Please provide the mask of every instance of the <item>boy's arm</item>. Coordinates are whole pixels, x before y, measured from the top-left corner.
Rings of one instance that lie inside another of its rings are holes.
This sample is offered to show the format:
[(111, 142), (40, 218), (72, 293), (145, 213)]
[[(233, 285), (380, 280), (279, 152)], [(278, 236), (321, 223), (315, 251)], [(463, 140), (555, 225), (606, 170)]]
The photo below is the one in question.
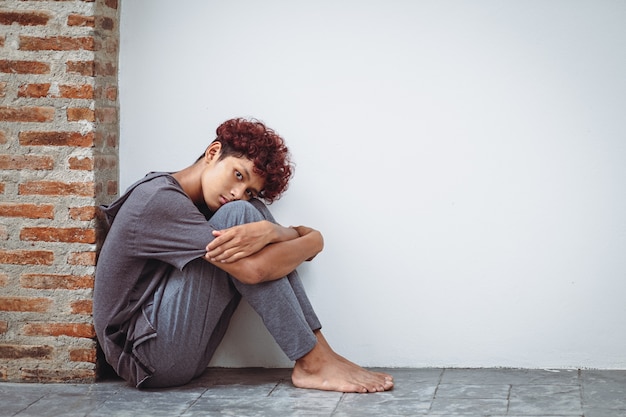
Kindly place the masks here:
[(221, 230), (214, 230), (212, 233), (215, 238), (206, 246), (207, 254), (207, 258), (213, 261), (232, 262), (251, 255), (259, 251), (269, 244), (295, 239), (299, 236), (298, 232), (293, 228), (284, 227), (266, 220), (248, 223)]
[(274, 243), (270, 243), (254, 253), (233, 262), (222, 262), (207, 255), (204, 259), (225, 271), (242, 282), (249, 284), (256, 284), (261, 282), (279, 279), (285, 276), (294, 270), (302, 263), (315, 257), (323, 248), (323, 239), (321, 233), (313, 229), (302, 226), (287, 228), (279, 226), (278, 233), (274, 238), (285, 239), (277, 241), (271, 239)]

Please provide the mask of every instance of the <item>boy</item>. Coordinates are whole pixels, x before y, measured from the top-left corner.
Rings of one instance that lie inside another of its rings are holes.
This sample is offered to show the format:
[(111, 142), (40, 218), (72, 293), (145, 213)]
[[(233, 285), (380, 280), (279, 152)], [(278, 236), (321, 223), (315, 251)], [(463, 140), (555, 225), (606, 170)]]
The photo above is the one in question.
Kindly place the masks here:
[(391, 389), (394, 383), (391, 376), (366, 370), (346, 360), (331, 349), (320, 331), (321, 326), (310, 304), (296, 271), (298, 265), (313, 258), (323, 249), (323, 239), (319, 232), (307, 226), (285, 227), (278, 225), (259, 198), (271, 203), (286, 190), (293, 171), (288, 150), (281, 137), (258, 121), (231, 119), (219, 126), (216, 138), (194, 164), (174, 174), (152, 173), (129, 188), (125, 194), (109, 206), (102, 209), (110, 227), (97, 263), (94, 297), (94, 319), (97, 335), (107, 360), (121, 377), (137, 387), (165, 387), (185, 384), (203, 373), (222, 338), (238, 303), (243, 298), (255, 309), (281, 348), (295, 364), (291, 381), (296, 387), (346, 392), (376, 392)]

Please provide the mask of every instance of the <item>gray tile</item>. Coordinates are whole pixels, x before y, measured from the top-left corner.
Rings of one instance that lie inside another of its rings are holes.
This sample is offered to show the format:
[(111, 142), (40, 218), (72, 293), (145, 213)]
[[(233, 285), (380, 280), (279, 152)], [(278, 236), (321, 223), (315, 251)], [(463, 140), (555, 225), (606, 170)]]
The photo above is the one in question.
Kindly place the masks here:
[(89, 416), (123, 416), (127, 415), (156, 416), (176, 416), (181, 414), (186, 410), (199, 398), (199, 394), (193, 392), (189, 393), (164, 390), (154, 391), (132, 389), (123, 390), (111, 396), (94, 410)]
[(246, 397), (268, 397), (277, 385), (276, 381), (274, 384), (251, 385), (235, 384), (222, 385), (220, 384), (212, 386), (207, 389), (202, 393), (202, 397), (207, 398), (212, 398), (231, 397), (235, 398)]
[[(2, 387), (2, 393), (6, 393), (10, 401), (2, 401), (0, 415), (37, 416), (47, 415), (83, 416), (115, 394), (120, 388), (106, 385), (94, 384), (15, 384), (15, 387)], [(32, 401), (37, 397), (37, 401)]]
[(583, 386), (583, 393), (582, 400), (585, 408), (625, 409), (626, 409), (626, 387), (611, 385), (588, 384)]
[(206, 372), (199, 379), (222, 384), (237, 383), (242, 384), (259, 384), (275, 382), (281, 380), (290, 381), (292, 370), (283, 368), (208, 368)]
[(380, 393), (376, 393), (375, 395), (384, 396), (389, 396), (400, 399), (406, 399), (411, 398), (418, 401), (430, 401), (434, 398), (437, 386), (435, 383), (420, 382), (408, 384), (397, 383), (392, 390)]
[(609, 409), (595, 408), (590, 409), (585, 409), (584, 413), (584, 417), (626, 417), (626, 408), (621, 410)]
[(78, 391), (73, 393), (53, 393), (45, 396), (16, 415), (22, 417), (31, 416), (35, 417), (48, 416), (83, 417), (106, 401), (113, 394), (101, 393), (97, 393), (90, 395)]
[(509, 414), (534, 415), (559, 414), (568, 415), (583, 415), (580, 386), (574, 385), (520, 385), (512, 387), (510, 398)]
[(613, 384), (622, 386), (626, 386), (626, 370), (582, 370), (581, 373), (581, 379), (583, 384), (594, 383), (609, 384)]
[(585, 370), (580, 372), (567, 370), (563, 371), (504, 369), (379, 369), (393, 375), (396, 383), (393, 390), (374, 394), (347, 394), (294, 388), (290, 380), (291, 369), (234, 369), (210, 368), (201, 377), (182, 387), (153, 390), (138, 390), (119, 380), (104, 381), (94, 384), (60, 384), (0, 383), (0, 416), (51, 416), (55, 415), (101, 417), (148, 416), (303, 416), (328, 417), (409, 416), (524, 417), (532, 416), (555, 417), (585, 417), (626, 417), (626, 371)]
[(505, 384), (515, 385), (526, 384), (538, 384), (545, 385), (552, 384), (573, 385), (579, 383), (578, 370), (544, 370), (522, 369), (500, 369), (496, 368), (486, 369), (444, 369), (441, 383), (472, 384), (482, 385)]
[(38, 401), (45, 396), (45, 393), (27, 392), (20, 392), (16, 390), (1, 391), (3, 392), (0, 398), (0, 416), (4, 417), (7, 416), (14, 416), (19, 412), (26, 409), (30, 406)]
[(429, 411), (429, 415), (473, 415), (478, 416), (500, 414), (506, 415), (507, 411), (507, 399), (491, 399), (469, 398), (435, 398)]
[(626, 410), (626, 371), (584, 371), (582, 375), (583, 395), (583, 405), (585, 409), (601, 409)]
[(418, 369), (396, 368), (374, 368), (371, 370), (387, 373), (394, 377), (394, 382), (398, 385), (409, 383), (418, 383), (422, 382), (433, 383), (435, 384), (439, 382), (444, 371), (442, 368), (422, 368)]
[(437, 389), (436, 396), (438, 398), (471, 398), (494, 399), (499, 399), (506, 400), (508, 399), (511, 386), (502, 384), (496, 385), (483, 385), (461, 384), (440, 384)]
[(209, 398), (203, 397), (197, 401), (181, 415), (185, 417), (208, 416), (264, 417), (276, 417), (293, 416), (320, 417), (331, 416), (335, 406), (334, 404), (320, 404), (319, 400), (310, 398), (306, 399), (285, 397), (281, 398), (244, 398)]
[(224, 397), (259, 396), (266, 397), (281, 383), (290, 380), (290, 371), (283, 369), (235, 369), (209, 368), (200, 381), (193, 381), (197, 384), (204, 382), (205, 391), (202, 396), (207, 398)]
[(431, 400), (422, 401), (410, 398), (398, 398), (382, 393), (374, 393), (370, 394), (345, 394), (332, 416), (334, 417), (351, 416), (367, 417), (370, 416), (408, 416), (425, 415), (428, 411), (431, 404)]

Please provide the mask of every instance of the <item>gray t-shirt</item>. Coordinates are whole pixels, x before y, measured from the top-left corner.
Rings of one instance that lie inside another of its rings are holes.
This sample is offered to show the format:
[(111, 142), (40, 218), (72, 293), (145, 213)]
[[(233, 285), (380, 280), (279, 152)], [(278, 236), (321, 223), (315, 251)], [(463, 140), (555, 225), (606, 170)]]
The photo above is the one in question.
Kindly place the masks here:
[(161, 282), (176, 270), (182, 270), (190, 261), (204, 256), (206, 245), (213, 240), (212, 229), (208, 221), (210, 213), (206, 207), (201, 211), (184, 192), (179, 184), (169, 173), (151, 173), (128, 189), (126, 193), (110, 205), (100, 207), (110, 227), (97, 262), (94, 295), (94, 323), (98, 339), (108, 361), (121, 376), (130, 376), (138, 384), (153, 372), (149, 363), (136, 348), (143, 342), (155, 336), (155, 330), (147, 317), (141, 310), (143, 305), (152, 299)]

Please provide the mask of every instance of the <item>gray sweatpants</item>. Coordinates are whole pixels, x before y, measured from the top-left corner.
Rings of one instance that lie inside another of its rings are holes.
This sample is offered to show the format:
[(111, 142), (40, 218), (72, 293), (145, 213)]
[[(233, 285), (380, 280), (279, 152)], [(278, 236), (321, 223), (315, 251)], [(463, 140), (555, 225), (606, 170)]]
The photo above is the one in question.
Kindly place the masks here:
[[(223, 338), (233, 314), (241, 299), (245, 299), (260, 316), (268, 330), (280, 347), (291, 360), (296, 360), (310, 351), (317, 342), (314, 331), (320, 329), (321, 325), (309, 301), (296, 271), (281, 279), (254, 285), (244, 284), (203, 259), (197, 259), (188, 264), (182, 271), (175, 270), (169, 278), (157, 289), (153, 300), (144, 306), (143, 312), (156, 329), (157, 336), (138, 346), (155, 370), (152, 376), (142, 383), (140, 387), (165, 387), (185, 384), (205, 371), (212, 356)], [(263, 203), (254, 200), (250, 202), (231, 202), (219, 209), (209, 222), (214, 229), (223, 229), (237, 225), (266, 219), (275, 221)]]

